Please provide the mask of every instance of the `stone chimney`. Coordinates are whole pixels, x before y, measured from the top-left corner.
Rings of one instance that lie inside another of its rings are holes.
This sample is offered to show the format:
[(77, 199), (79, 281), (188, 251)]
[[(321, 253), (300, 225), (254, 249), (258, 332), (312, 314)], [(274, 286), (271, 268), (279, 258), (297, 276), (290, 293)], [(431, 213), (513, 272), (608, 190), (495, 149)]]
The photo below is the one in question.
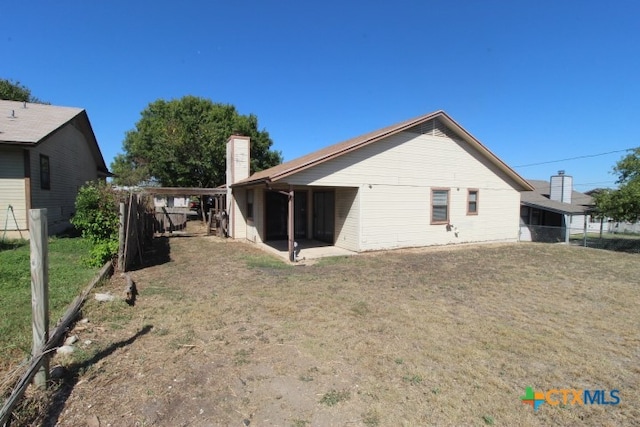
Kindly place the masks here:
[(226, 151), (226, 174), (227, 196), (227, 211), (229, 223), (228, 228), (230, 237), (235, 238), (239, 237), (239, 226), (241, 221), (239, 221), (240, 204), (242, 201), (237, 199), (238, 193), (231, 190), (231, 185), (249, 177), (250, 171), (250, 138), (245, 136), (231, 135), (227, 142)]
[(573, 177), (566, 175), (564, 170), (560, 170), (557, 175), (552, 176), (550, 182), (550, 193), (549, 198), (552, 200), (561, 202), (566, 203), (571, 203), (572, 198), (572, 194), (573, 188), (572, 189)]

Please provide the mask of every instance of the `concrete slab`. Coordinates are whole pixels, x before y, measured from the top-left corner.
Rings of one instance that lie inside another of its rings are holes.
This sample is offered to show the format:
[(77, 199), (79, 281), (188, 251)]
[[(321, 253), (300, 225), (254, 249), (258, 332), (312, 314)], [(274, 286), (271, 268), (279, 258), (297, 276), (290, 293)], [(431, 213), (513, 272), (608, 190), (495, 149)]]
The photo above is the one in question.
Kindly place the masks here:
[[(352, 251), (334, 246), (320, 241), (308, 239), (301, 239), (296, 240), (298, 244), (298, 260), (305, 260), (318, 259), (320, 258), (338, 256), (347, 256), (356, 255), (357, 253)], [(288, 242), (285, 240), (280, 240), (276, 241), (270, 241), (266, 243), (259, 244), (259, 247), (266, 251), (279, 256), (287, 260), (289, 259), (288, 252)]]

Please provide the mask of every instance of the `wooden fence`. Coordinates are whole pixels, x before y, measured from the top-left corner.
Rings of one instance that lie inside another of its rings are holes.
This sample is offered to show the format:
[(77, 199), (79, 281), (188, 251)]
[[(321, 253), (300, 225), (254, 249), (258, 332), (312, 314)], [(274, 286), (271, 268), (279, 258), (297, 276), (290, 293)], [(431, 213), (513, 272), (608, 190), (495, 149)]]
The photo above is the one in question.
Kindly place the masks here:
[(156, 221), (153, 212), (146, 195), (130, 193), (127, 202), (120, 204), (120, 211), (119, 246), (116, 268), (122, 272), (127, 271), (131, 266), (137, 262), (142, 263), (143, 254), (145, 249), (151, 247), (154, 230), (156, 226)]
[(154, 226), (154, 231), (158, 233), (171, 232), (185, 230), (187, 222), (188, 208), (172, 207), (155, 207)]
[[(29, 228), (32, 232), (30, 241), (31, 249), (33, 323), (34, 341), (31, 359), (24, 372), (17, 382), (8, 398), (4, 401), (0, 410), (0, 427), (8, 426), (11, 420), (13, 410), (33, 379), (36, 386), (44, 387), (48, 380), (49, 353), (56, 349), (90, 293), (96, 284), (111, 274), (113, 267), (112, 262), (107, 262), (80, 295), (75, 298), (53, 330), (49, 334), (48, 299), (48, 254), (47, 209), (30, 210)], [(145, 249), (151, 246), (154, 232), (175, 231), (186, 227), (187, 213), (184, 209), (175, 211), (171, 208), (162, 208), (157, 212), (150, 208), (149, 195), (130, 193), (127, 201), (120, 204), (119, 247), (116, 266), (119, 271), (126, 271), (137, 262), (142, 263)]]
[(99, 272), (83, 291), (71, 304), (53, 330), (49, 334), (48, 297), (48, 252), (47, 209), (29, 210), (29, 220), (31, 255), (32, 299), (34, 344), (32, 351), (32, 357), (25, 371), (0, 409), (0, 426), (5, 426), (9, 424), (12, 416), (12, 411), (24, 394), (31, 381), (35, 378), (34, 384), (39, 387), (44, 387), (48, 379), (49, 353), (57, 347), (66, 333), (69, 326), (76, 317), (89, 294), (97, 283), (105, 278), (112, 272), (112, 262), (106, 263)]

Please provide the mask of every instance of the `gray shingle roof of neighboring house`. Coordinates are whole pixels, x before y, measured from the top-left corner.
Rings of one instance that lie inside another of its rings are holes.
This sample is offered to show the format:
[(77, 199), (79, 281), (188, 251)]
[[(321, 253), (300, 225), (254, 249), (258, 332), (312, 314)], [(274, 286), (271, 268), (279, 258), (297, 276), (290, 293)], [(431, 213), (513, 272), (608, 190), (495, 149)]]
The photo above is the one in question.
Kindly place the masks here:
[(524, 205), (538, 208), (555, 212), (562, 214), (568, 214), (583, 215), (594, 209), (594, 203), (592, 197), (580, 192), (572, 190), (571, 203), (566, 203), (549, 199), (550, 189), (550, 182), (542, 180), (527, 180), (534, 187), (534, 191), (529, 191), (521, 192), (521, 203)]
[(39, 142), (47, 136), (55, 131), (75, 117), (80, 114), (83, 110), (79, 108), (63, 107), (40, 104), (26, 103), (15, 101), (0, 100), (0, 142), (5, 143), (17, 143), (34, 144)]
[(84, 109), (72, 107), (66, 107), (6, 100), (0, 100), (0, 144), (22, 146), (26, 147), (36, 145), (42, 142), (48, 137), (67, 124), (70, 123), (83, 133), (95, 158), (98, 170), (106, 175), (110, 175), (99, 147), (87, 114)]
[(328, 146), (319, 150), (254, 174), (232, 186), (250, 185), (262, 182), (275, 182), (288, 176), (350, 152), (367, 145), (435, 119), (442, 123), (453, 132), (450, 136), (456, 139), (463, 140), (475, 149), (509, 177), (522, 190), (528, 191), (532, 189), (526, 180), (519, 175), (443, 111), (440, 110), (373, 131), (333, 145)]

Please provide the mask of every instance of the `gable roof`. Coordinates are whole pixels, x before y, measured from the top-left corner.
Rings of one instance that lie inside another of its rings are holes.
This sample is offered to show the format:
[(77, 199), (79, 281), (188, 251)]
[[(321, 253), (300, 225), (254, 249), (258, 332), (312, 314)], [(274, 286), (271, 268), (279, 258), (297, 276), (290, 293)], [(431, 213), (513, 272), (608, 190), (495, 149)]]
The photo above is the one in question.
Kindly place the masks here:
[(111, 175), (107, 168), (85, 109), (78, 108), (57, 106), (16, 101), (0, 100), (0, 144), (7, 145), (14, 145), (26, 147), (36, 146), (65, 125), (70, 124), (77, 128), (85, 137), (89, 144), (90, 149), (96, 162), (98, 171), (107, 176)]
[(534, 186), (534, 191), (521, 193), (521, 204), (562, 214), (577, 214), (582, 215), (594, 209), (594, 202), (592, 197), (578, 191), (572, 190), (571, 203), (566, 203), (549, 199), (550, 189), (550, 182), (542, 180), (527, 180)]
[(249, 185), (264, 182), (274, 182), (301, 171), (353, 151), (380, 140), (418, 126), (426, 124), (430, 121), (433, 121), (435, 131), (436, 123), (444, 124), (444, 133), (448, 136), (465, 141), (514, 181), (516, 185), (521, 187), (517, 190), (526, 191), (533, 190), (530, 184), (458, 124), (443, 111), (440, 110), (373, 131), (324, 148), (306, 155), (256, 173), (232, 185), (231, 187)]

